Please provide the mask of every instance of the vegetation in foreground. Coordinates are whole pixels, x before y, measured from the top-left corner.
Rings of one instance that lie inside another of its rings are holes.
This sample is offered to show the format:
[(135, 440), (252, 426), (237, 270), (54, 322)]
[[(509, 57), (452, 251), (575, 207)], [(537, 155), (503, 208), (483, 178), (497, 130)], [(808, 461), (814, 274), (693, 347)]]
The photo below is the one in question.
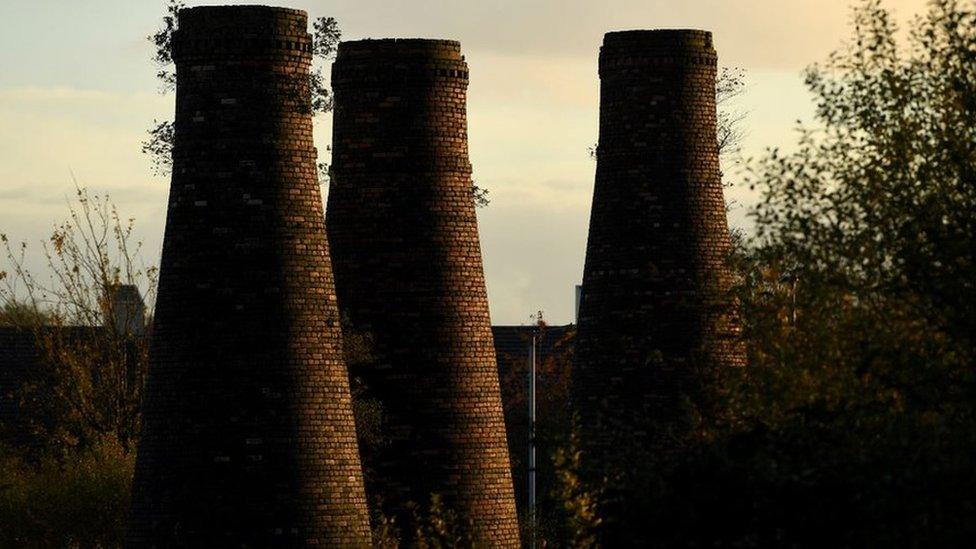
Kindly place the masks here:
[(855, 6), (851, 41), (822, 64), (807, 69), (806, 82), (817, 101), (816, 125), (798, 128), (799, 140), (794, 152), (772, 150), (749, 166), (745, 180), (763, 194), (753, 213), (756, 237), (739, 239), (734, 258), (749, 361), (745, 368), (722, 371), (696, 407), (699, 428), (675, 444), (676, 453), (656, 456), (633, 450), (634, 467), (644, 471), (637, 499), (618, 516), (592, 516), (592, 502), (606, 486), (581, 487), (570, 500), (577, 526), (569, 539), (554, 539), (557, 545), (600, 543), (600, 521), (622, 520), (635, 525), (630, 539), (615, 541), (643, 546), (956, 546), (968, 544), (976, 528), (976, 478), (971, 458), (976, 452), (976, 371), (973, 363), (976, 197), (976, 5), (952, 0), (936, 0), (912, 23), (907, 43), (899, 43), (893, 18), (880, 1), (870, 0)]

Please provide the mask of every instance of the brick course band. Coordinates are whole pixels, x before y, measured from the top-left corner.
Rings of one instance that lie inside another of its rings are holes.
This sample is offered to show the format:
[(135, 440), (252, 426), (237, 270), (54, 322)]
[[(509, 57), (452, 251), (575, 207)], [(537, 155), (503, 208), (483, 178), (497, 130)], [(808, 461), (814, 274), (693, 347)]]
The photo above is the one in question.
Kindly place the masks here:
[(332, 178), (327, 207), (327, 228), (332, 249), (340, 308), (357, 329), (371, 333), (377, 361), (367, 370), (352, 373), (363, 378), (370, 392), (381, 401), (388, 445), (364, 461), (371, 470), (366, 491), (384, 502), (384, 510), (398, 514), (398, 525), (410, 524), (403, 504), (409, 500), (424, 506), (435, 493), (470, 526), (469, 533), (484, 546), (518, 547), (519, 536), (496, 363), (484, 279), (467, 146), (466, 101), (468, 70), (457, 41), (413, 40), (369, 40), (340, 43), (332, 80), (335, 96)]
[[(633, 460), (643, 452), (667, 451), (669, 436), (689, 429), (693, 415), (688, 403), (694, 403), (713, 369), (741, 365), (744, 361), (730, 288), (732, 280), (727, 261), (730, 245), (717, 151), (715, 90), (716, 60), (710, 33), (692, 30), (614, 32), (606, 35), (600, 55), (601, 97), (598, 160), (585, 263), (574, 372), (574, 399), (579, 412), (584, 464), (594, 479), (606, 474), (641, 475)], [(606, 529), (628, 527), (609, 512)], [(603, 542), (614, 544), (612, 534)]]
[(232, 6), (181, 9), (173, 46), (177, 70), (176, 140), (148, 380), (143, 408), (144, 422), (136, 468), (128, 542), (130, 547), (202, 547), (369, 546), (368, 514), (346, 370), (313, 146), (308, 74), (311, 58), (305, 12), (259, 6)]

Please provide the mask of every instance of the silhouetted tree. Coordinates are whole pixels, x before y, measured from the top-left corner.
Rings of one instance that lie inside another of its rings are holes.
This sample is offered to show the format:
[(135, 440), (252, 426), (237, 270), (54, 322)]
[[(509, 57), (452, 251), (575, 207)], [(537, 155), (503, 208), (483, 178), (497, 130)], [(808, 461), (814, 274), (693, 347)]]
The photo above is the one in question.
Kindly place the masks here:
[(740, 277), (738, 287), (749, 359), (746, 367), (721, 371), (706, 393), (713, 406), (699, 412), (700, 429), (687, 440), (675, 441), (675, 454), (647, 456), (632, 448), (638, 466), (655, 471), (639, 489), (643, 500), (629, 502), (642, 525), (634, 530), (634, 542), (652, 546), (966, 546), (975, 530), (976, 478), (970, 457), (976, 452), (976, 372), (973, 361), (976, 194), (976, 5), (953, 0), (936, 0), (913, 22), (903, 45), (890, 14), (879, 0), (866, 0), (854, 6), (852, 39), (824, 63), (808, 69), (805, 81), (816, 99), (816, 125), (802, 127), (795, 151), (771, 150), (748, 170), (747, 181), (762, 193), (754, 212), (756, 237), (742, 241), (733, 259)]

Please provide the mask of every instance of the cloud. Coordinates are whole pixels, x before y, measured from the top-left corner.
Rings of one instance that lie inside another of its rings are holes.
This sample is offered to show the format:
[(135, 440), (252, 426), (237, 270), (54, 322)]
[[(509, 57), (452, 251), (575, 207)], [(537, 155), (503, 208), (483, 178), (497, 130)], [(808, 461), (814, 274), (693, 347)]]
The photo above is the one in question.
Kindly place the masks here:
[[(489, 2), (434, 0), (335, 0), (326, 10), (340, 20), (346, 38), (421, 36), (461, 39), (467, 51), (487, 51), (507, 55), (524, 55), (553, 59), (565, 57), (595, 58), (604, 33), (611, 30), (642, 28), (703, 28), (714, 32), (719, 53), (725, 62), (755, 69), (795, 70), (825, 55), (846, 35), (850, 2), (846, 0), (688, 0), (614, 0), (599, 2), (588, 0), (496, 0)], [(887, 0), (903, 18), (924, 8), (926, 0)], [(296, 2), (314, 13), (323, 11), (317, 1)]]
[(0, 201), (26, 201), (30, 199), (32, 195), (32, 189), (26, 186), (21, 186), (17, 187), (0, 189)]
[(140, 184), (149, 185), (148, 162), (141, 152), (141, 142), (152, 119), (163, 115), (169, 106), (167, 100), (150, 93), (114, 93), (105, 91), (56, 87), (19, 87), (0, 90), (0, 177), (0, 186), (29, 185), (42, 191), (70, 183), (72, 170), (84, 183), (110, 188), (131, 188)]
[[(75, 193), (74, 176), (79, 184), (98, 194), (108, 193), (124, 217), (135, 217), (138, 238), (145, 241), (146, 259), (156, 259), (160, 246), (166, 201), (167, 185), (150, 177), (147, 159), (141, 154), (140, 143), (151, 120), (171, 108), (172, 98), (163, 98), (151, 93), (127, 93), (57, 86), (53, 87), (27, 86), (0, 89), (0, 216), (0, 230), (12, 239), (36, 243), (46, 238), (54, 224), (66, 218), (69, 204)], [(32, 268), (43, 269), (43, 262), (34, 257)]]
[(493, 322), (499, 324), (519, 324), (527, 321), (528, 315), (542, 309), (550, 321), (557, 324), (573, 322), (574, 313), (574, 286), (580, 281), (586, 239), (589, 208), (588, 200), (571, 207), (554, 209), (538, 203), (498, 199), (479, 213), (485, 272)]

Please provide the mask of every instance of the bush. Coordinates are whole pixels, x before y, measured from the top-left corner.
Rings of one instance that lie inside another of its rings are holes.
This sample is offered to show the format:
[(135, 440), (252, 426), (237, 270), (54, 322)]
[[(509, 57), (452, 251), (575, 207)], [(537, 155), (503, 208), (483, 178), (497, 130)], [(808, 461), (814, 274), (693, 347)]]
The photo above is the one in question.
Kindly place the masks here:
[(132, 454), (126, 455), (117, 445), (103, 445), (95, 449), (60, 459), (46, 457), (38, 464), (29, 464), (5, 451), (0, 460), (0, 547), (119, 547), (123, 544), (134, 460)]

